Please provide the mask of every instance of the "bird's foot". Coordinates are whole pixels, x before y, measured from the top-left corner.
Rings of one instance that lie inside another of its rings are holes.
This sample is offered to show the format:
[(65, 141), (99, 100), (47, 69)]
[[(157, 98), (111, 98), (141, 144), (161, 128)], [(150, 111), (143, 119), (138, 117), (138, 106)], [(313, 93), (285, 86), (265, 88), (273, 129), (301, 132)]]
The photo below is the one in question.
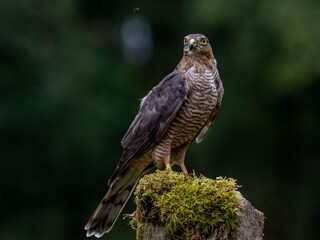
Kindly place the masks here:
[(188, 172), (184, 164), (185, 163), (180, 163), (179, 165), (181, 169), (184, 174), (188, 175)]
[(166, 170), (172, 170), (170, 163), (165, 162)]

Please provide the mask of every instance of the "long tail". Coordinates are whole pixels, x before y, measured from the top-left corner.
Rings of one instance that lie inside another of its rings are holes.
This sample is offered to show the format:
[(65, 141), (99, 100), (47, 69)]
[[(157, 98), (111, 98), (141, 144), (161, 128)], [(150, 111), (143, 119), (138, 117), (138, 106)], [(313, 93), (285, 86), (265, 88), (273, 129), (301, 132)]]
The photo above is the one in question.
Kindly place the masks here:
[(134, 175), (130, 170), (123, 175), (119, 177), (111, 184), (109, 189), (105, 196), (86, 225), (84, 230), (88, 230), (86, 236), (89, 237), (93, 235), (97, 237), (101, 237), (105, 233), (110, 231), (125, 205), (132, 193), (141, 175), (141, 173), (137, 175), (136, 172)]
[(110, 186), (108, 191), (84, 228), (87, 232), (86, 236), (89, 237), (93, 235), (97, 237), (101, 237), (105, 233), (109, 232), (113, 226), (121, 212), (126, 203), (131, 195), (140, 177), (154, 167), (154, 166), (151, 162), (150, 165), (145, 165), (133, 164), (130, 166), (128, 166), (116, 176)]

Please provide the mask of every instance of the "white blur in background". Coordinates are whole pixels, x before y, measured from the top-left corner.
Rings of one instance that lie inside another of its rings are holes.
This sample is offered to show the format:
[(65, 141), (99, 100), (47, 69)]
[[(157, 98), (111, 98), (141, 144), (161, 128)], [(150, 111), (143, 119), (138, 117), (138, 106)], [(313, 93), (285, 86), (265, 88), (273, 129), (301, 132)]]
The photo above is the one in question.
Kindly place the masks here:
[(153, 51), (152, 36), (152, 32), (151, 27), (147, 20), (139, 17), (131, 17), (126, 19), (121, 26), (121, 30), (122, 50), (124, 55), (126, 59), (131, 65), (136, 66), (141, 66), (147, 63), (150, 59)]

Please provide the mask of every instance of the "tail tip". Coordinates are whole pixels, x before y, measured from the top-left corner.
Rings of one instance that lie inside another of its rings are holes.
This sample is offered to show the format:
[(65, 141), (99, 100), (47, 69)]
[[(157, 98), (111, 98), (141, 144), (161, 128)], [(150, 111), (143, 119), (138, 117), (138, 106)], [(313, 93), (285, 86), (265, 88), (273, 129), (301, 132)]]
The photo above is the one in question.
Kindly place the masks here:
[(109, 226), (105, 226), (104, 229), (102, 229), (98, 226), (93, 225), (91, 221), (90, 221), (85, 225), (84, 229), (87, 231), (86, 236), (89, 237), (94, 236), (98, 238), (99, 238), (104, 235), (104, 234), (109, 232), (111, 230), (112, 226), (111, 227)]
[(95, 229), (86, 229), (87, 231), (86, 236), (89, 237), (94, 236), (98, 238), (99, 238), (105, 234), (106, 232), (107, 231), (99, 232)]

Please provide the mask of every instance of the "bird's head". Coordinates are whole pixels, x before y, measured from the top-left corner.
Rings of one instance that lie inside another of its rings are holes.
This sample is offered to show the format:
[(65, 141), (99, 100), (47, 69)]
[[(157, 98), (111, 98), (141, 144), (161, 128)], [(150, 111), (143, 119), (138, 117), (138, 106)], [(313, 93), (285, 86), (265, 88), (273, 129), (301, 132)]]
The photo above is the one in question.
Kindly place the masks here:
[(195, 61), (204, 63), (210, 65), (214, 64), (215, 66), (215, 62), (211, 47), (208, 39), (205, 35), (201, 34), (190, 34), (186, 36), (185, 36), (183, 41), (184, 47), (184, 58), (187, 62), (191, 62)]
[(201, 54), (201, 55), (207, 52), (207, 53), (212, 54), (212, 50), (208, 39), (205, 35), (201, 34), (190, 34), (186, 36), (185, 36), (183, 41), (184, 45), (184, 55), (196, 55)]

